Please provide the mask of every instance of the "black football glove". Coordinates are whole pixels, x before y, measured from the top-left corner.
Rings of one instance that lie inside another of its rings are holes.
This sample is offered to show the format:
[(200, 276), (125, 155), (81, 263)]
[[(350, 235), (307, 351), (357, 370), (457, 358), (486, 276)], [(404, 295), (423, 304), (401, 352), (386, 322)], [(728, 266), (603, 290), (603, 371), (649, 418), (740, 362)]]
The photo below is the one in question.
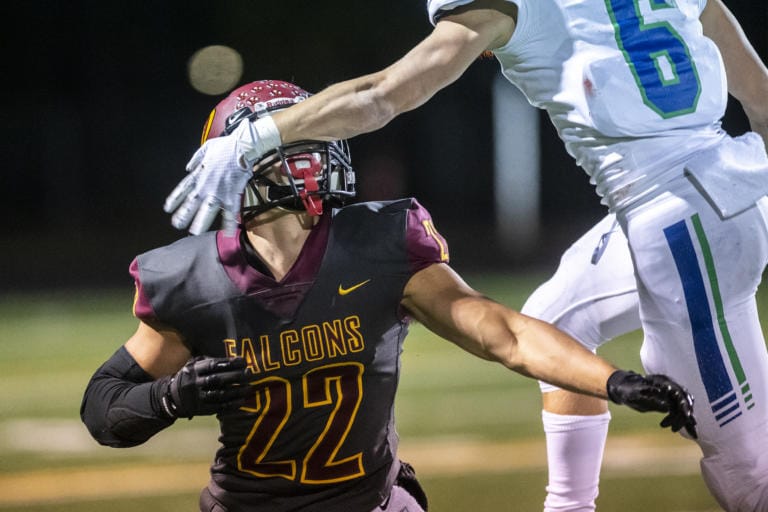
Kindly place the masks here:
[(216, 414), (236, 409), (241, 406), (250, 390), (248, 383), (250, 376), (245, 370), (246, 362), (241, 358), (206, 358), (193, 359), (173, 376), (165, 377), (156, 389), (164, 411), (171, 418), (188, 417)]
[(697, 436), (695, 427), (696, 423), (693, 413), (693, 398), (683, 387), (664, 375), (653, 375), (643, 376), (630, 371), (616, 370), (609, 378), (607, 384), (607, 392), (609, 399), (615, 403), (624, 405), (641, 412), (655, 411), (664, 413), (668, 413), (660, 423), (661, 427), (670, 427), (673, 432), (679, 432), (683, 427), (694, 440)]

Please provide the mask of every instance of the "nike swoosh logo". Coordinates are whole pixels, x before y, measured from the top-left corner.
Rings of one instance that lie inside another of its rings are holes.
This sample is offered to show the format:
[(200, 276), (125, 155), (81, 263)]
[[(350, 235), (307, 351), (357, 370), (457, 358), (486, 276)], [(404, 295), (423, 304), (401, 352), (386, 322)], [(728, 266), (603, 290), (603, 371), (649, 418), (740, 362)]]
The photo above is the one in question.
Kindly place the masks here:
[(358, 289), (366, 284), (372, 280), (368, 279), (361, 282), (349, 287), (350, 288), (344, 288), (340, 283), (338, 289), (338, 294), (342, 296), (346, 295)]

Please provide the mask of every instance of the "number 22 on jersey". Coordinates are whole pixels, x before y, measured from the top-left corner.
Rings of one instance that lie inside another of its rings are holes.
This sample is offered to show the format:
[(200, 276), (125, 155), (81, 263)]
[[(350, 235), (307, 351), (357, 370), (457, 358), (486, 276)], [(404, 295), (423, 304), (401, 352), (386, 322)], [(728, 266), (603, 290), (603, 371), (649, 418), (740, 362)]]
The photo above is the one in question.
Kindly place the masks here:
[[(258, 415), (245, 442), (238, 452), (238, 470), (260, 477), (279, 477), (307, 484), (325, 484), (344, 481), (365, 475), (361, 452), (342, 459), (336, 458), (354, 422), (363, 395), (362, 384), (363, 365), (355, 362), (348, 362), (323, 366), (310, 370), (302, 376), (302, 403), (293, 404), (292, 383), (284, 378), (273, 376), (251, 383), (254, 391), (254, 401), (241, 409)], [(312, 408), (324, 407), (330, 410), (324, 429), (301, 460), (270, 460), (270, 450), (294, 411), (294, 407)], [(298, 475), (298, 466), (302, 469)]]

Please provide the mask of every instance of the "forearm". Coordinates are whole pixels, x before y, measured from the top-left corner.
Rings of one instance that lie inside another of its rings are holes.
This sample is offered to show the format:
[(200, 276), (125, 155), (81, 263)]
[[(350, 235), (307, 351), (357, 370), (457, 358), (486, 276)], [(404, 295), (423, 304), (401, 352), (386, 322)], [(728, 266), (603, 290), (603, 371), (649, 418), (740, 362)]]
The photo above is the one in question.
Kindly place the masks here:
[(417, 317), (429, 328), (443, 337), (452, 341), (474, 355), (492, 361), (498, 362), (517, 373), (553, 384), (561, 388), (607, 399), (606, 386), (607, 379), (617, 368), (584, 348), (577, 341), (548, 323), (529, 317), (479, 295), (452, 300), (449, 313), (443, 318), (421, 313)]
[(158, 398), (161, 392), (156, 388), (163, 383), (155, 380), (141, 368), (122, 346), (94, 375), (86, 388), (81, 407), (81, 418), (94, 438), (101, 444), (114, 447), (128, 447), (140, 444), (175, 421), (164, 412)]
[(609, 377), (617, 368), (602, 358), (597, 356), (585, 348), (574, 339), (548, 323), (517, 313), (515, 319), (507, 319), (509, 332), (516, 340), (515, 357), (506, 364), (520, 373), (568, 390), (607, 399), (606, 383)]
[(609, 400), (617, 404), (625, 405), (641, 412), (654, 411), (667, 413), (660, 426), (669, 426), (674, 431), (685, 429), (690, 436), (696, 437), (692, 398), (680, 385), (663, 375), (642, 376), (635, 373), (619, 370), (609, 363), (585, 349), (574, 339), (549, 324), (497, 305), (484, 308), (488, 315), (477, 317), (475, 332), (467, 331), (468, 339), (474, 338), (475, 344), (482, 347), (490, 359), (495, 359), (518, 373), (551, 383), (564, 389)]
[(275, 113), (272, 117), (279, 131), (281, 142), (285, 144), (301, 140), (333, 140), (350, 138), (359, 134), (371, 132), (383, 126), (399, 113), (392, 100), (388, 98), (381, 87), (384, 76), (382, 72), (335, 84), (306, 100), (285, 110)]

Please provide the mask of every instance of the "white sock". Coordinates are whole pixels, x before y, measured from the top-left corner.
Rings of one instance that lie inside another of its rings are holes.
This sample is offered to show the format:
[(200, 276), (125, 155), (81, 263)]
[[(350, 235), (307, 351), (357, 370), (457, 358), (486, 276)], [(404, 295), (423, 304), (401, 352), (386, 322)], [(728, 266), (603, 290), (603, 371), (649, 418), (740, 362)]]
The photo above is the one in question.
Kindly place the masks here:
[(546, 440), (549, 476), (547, 488), (547, 495), (544, 505), (544, 512), (591, 512), (595, 510), (595, 500), (598, 494), (599, 477), (605, 442), (611, 417), (609, 412), (597, 415), (581, 416), (556, 414), (543, 410), (542, 417)]

